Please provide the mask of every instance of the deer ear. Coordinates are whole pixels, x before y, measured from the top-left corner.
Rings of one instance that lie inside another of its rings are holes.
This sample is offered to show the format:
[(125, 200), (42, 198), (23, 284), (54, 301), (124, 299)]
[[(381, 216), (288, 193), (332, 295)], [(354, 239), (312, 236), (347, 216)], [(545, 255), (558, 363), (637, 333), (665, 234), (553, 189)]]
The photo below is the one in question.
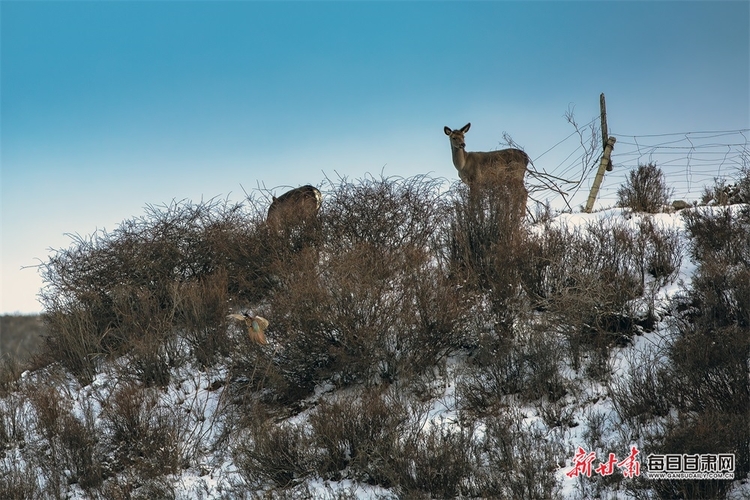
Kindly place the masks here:
[(470, 129), (471, 123), (467, 123), (461, 130), (461, 132), (466, 133)]
[(450, 135), (452, 132), (452, 131), (449, 127), (445, 126), (444, 128), (444, 132), (446, 135)]

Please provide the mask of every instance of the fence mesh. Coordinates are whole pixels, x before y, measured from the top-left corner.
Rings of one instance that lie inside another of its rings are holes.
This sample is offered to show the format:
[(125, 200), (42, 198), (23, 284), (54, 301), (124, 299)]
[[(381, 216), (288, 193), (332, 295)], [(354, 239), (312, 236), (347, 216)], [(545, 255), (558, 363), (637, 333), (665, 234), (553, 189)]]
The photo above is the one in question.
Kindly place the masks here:
[[(661, 169), (670, 188), (674, 190), (672, 199), (690, 201), (700, 200), (705, 188), (721, 181), (731, 184), (738, 178), (742, 169), (750, 167), (750, 147), (748, 140), (750, 129), (682, 132), (652, 135), (612, 134), (617, 139), (612, 156), (613, 170), (605, 173), (594, 210), (616, 205), (618, 188), (625, 183), (629, 173), (641, 164), (654, 163)], [(549, 201), (553, 208), (578, 210), (585, 204), (593, 183), (602, 153), (601, 144), (584, 140), (586, 134), (575, 132), (549, 150), (533, 160), (534, 166), (555, 181), (565, 195), (534, 181), (533, 176), (530, 180), (532, 195), (538, 201)], [(558, 149), (557, 154), (565, 158), (551, 168), (537, 168), (545, 163), (542, 158), (553, 149)], [(598, 121), (597, 117), (582, 128), (590, 127), (590, 135), (595, 136), (598, 132), (592, 124)]]

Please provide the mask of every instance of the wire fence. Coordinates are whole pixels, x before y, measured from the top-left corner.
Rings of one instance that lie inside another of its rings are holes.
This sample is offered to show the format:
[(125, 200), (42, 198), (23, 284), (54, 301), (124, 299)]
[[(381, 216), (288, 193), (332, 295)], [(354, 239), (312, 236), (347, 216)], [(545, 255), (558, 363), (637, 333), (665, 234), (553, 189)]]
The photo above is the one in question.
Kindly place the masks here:
[[(629, 173), (642, 164), (654, 163), (662, 171), (669, 188), (673, 190), (672, 200), (700, 201), (706, 187), (714, 186), (718, 182), (732, 183), (739, 178), (742, 169), (750, 168), (750, 129), (718, 131), (699, 131), (649, 135), (611, 134), (617, 139), (612, 156), (613, 170), (605, 173), (594, 210), (614, 206), (617, 202), (617, 191), (627, 180)], [(530, 190), (532, 197), (538, 201), (548, 201), (553, 208), (579, 210), (586, 203), (601, 157), (601, 139), (595, 124), (600, 119), (597, 117), (532, 161), (535, 167), (544, 163), (544, 157), (554, 150), (559, 157), (565, 155), (564, 160), (556, 160), (556, 167), (537, 170), (554, 182), (565, 194), (540, 184)]]

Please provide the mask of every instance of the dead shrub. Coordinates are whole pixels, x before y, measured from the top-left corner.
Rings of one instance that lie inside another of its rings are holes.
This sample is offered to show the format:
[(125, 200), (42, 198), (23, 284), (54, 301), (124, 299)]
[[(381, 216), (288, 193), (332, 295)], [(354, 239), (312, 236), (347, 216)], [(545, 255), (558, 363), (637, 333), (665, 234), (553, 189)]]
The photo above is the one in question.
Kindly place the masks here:
[[(646, 442), (651, 453), (660, 454), (678, 453), (690, 455), (701, 454), (735, 453), (735, 478), (745, 477), (747, 473), (747, 452), (750, 441), (748, 434), (748, 414), (741, 415), (722, 413), (714, 413), (711, 409), (700, 413), (684, 415), (676, 421), (671, 421), (663, 434), (650, 437)], [(660, 498), (724, 498), (732, 485), (732, 480), (705, 479), (707, 480), (668, 480), (652, 481), (647, 485), (653, 488)]]
[(618, 206), (630, 208), (635, 212), (658, 213), (669, 203), (673, 190), (668, 188), (662, 171), (653, 163), (639, 165), (637, 169), (630, 172), (625, 184), (618, 189)]
[(498, 330), (507, 330), (519, 314), (521, 267), (520, 263), (525, 252), (526, 231), (518, 214), (517, 204), (513, 203), (509, 188), (504, 185), (490, 185), (472, 193), (465, 185), (458, 188), (449, 225), (448, 249), (451, 275), (456, 283), (487, 293)]
[(403, 332), (398, 337), (399, 347), (398, 358), (401, 362), (401, 371), (415, 376), (427, 372), (449, 354), (459, 349), (472, 345), (475, 334), (472, 323), (471, 304), (462, 291), (448, 276), (446, 271), (440, 267), (423, 263), (405, 275), (403, 283), (409, 301), (401, 313), (401, 322), (406, 317), (413, 319), (410, 323), (404, 324), (411, 329)]
[(670, 374), (665, 365), (666, 360), (653, 352), (647, 351), (632, 357), (626, 376), (610, 381), (608, 386), (615, 410), (621, 421), (628, 422), (635, 429), (657, 417), (664, 417), (668, 415), (671, 405), (671, 401), (669, 395), (673, 390), (669, 383)]
[(675, 364), (674, 373), (681, 388), (692, 387), (674, 403), (679, 407), (688, 411), (703, 411), (711, 409), (719, 413), (734, 414), (746, 414), (750, 409), (750, 383), (747, 379), (747, 364), (750, 359), (750, 341), (747, 335), (747, 329), (734, 327), (714, 328), (710, 330), (704, 330), (683, 325), (678, 333), (680, 337), (671, 345), (670, 356)]
[(24, 500), (41, 498), (45, 497), (38, 483), (38, 472), (28, 465), (7, 456), (5, 456), (0, 459), (0, 498), (11, 500)]
[(554, 472), (565, 463), (564, 449), (560, 438), (536, 428), (522, 429), (523, 416), (516, 414), (502, 416), (487, 418), (484, 422), (484, 433), (477, 447), (475, 461), (477, 465), (476, 478), (472, 495), (484, 498), (510, 498), (545, 499), (558, 497), (559, 489)]
[(437, 245), (436, 231), (443, 222), (440, 217), (446, 204), (437, 197), (433, 181), (417, 178), (407, 180), (367, 179), (354, 183), (343, 180), (329, 191), (320, 215), (324, 239), (321, 245), (302, 248), (274, 262), (273, 274), (278, 285), (268, 297), (268, 313), (274, 320), (268, 330), (269, 337), (278, 343), (268, 378), (270, 382), (281, 382), (282, 398), (297, 398), (306, 394), (321, 380), (331, 380), (340, 385), (392, 381), (427, 369), (462, 342), (463, 332), (456, 333), (455, 327), (463, 320), (465, 304), (459, 299), (455, 288), (445, 277), (441, 264), (430, 259), (430, 250)]
[[(750, 253), (750, 212), (742, 209), (732, 212), (726, 209), (684, 211), (688, 233), (692, 237), (691, 253), (698, 266), (689, 288), (674, 300), (675, 315), (669, 323), (670, 333), (666, 343), (663, 358), (641, 377), (632, 376), (630, 382), (613, 391), (618, 413), (636, 424), (646, 423), (664, 415), (662, 424), (647, 434), (647, 444), (654, 453), (735, 453), (735, 477), (744, 477), (750, 470), (750, 419), (750, 382), (747, 375), (747, 367), (750, 362), (750, 338), (747, 333), (750, 322), (750, 275), (747, 258)], [(662, 498), (723, 497), (729, 489), (730, 481), (685, 480), (633, 485), (634, 489), (653, 488)]]
[[(333, 326), (331, 333), (333, 341), (331, 348), (337, 361), (336, 369), (345, 385), (354, 382), (370, 382), (379, 377), (392, 380), (400, 370), (398, 366), (388, 366), (398, 359), (391, 356), (398, 354), (401, 331), (408, 330), (409, 321), (402, 312), (402, 307), (410, 302), (411, 297), (405, 296), (401, 281), (409, 268), (400, 264), (400, 252), (385, 252), (370, 245), (360, 244), (346, 252), (335, 256), (322, 271), (322, 285), (329, 295), (330, 318)], [(406, 320), (406, 328), (401, 324), (401, 320)]]
[(646, 284), (648, 275), (653, 278), (651, 286), (654, 290), (667, 285), (675, 280), (679, 271), (682, 260), (682, 249), (678, 232), (667, 228), (660, 228), (647, 216), (640, 221), (637, 231), (636, 262), (640, 270), (642, 284)]
[(494, 346), (490, 347), (486, 341), (481, 343), (478, 357), (475, 361), (478, 366), (473, 366), (464, 379), (460, 380), (457, 386), (457, 397), (461, 403), (461, 407), (469, 413), (482, 415), (498, 407), (504, 397), (513, 394), (520, 393), (523, 389), (526, 366), (524, 365), (520, 351), (514, 347), (510, 340), (504, 339), (500, 342), (493, 342)]
[[(668, 396), (672, 407), (680, 410), (675, 425), (654, 440), (664, 443), (663, 450), (683, 450), (689, 441), (693, 445), (689, 449), (697, 453), (734, 453), (736, 457), (735, 475), (743, 478), (750, 470), (750, 387), (746, 369), (750, 360), (750, 339), (747, 334), (748, 327), (737, 325), (737, 317), (748, 317), (749, 311), (728, 310), (730, 322), (735, 317), (733, 325), (725, 325), (728, 318), (704, 308), (711, 306), (706, 304), (700, 308), (706, 313), (698, 315), (694, 322), (681, 321), (676, 324), (676, 337), (669, 347), (671, 389)], [(750, 292), (747, 280), (750, 276), (746, 274), (743, 281), (743, 293)], [(730, 289), (721, 291), (731, 296), (734, 290)], [(698, 482), (696, 487), (710, 487)]]
[(171, 369), (173, 365), (170, 361), (170, 356), (164, 339), (154, 336), (131, 341), (131, 349), (126, 358), (129, 362), (124, 365), (121, 371), (125, 377), (134, 379), (144, 387), (166, 387), (171, 379)]
[(108, 500), (146, 500), (155, 499), (172, 500), (179, 498), (171, 481), (166, 477), (146, 478), (126, 473), (120, 476), (114, 476), (108, 479), (97, 491), (98, 495), (94, 498), (104, 498)]
[(20, 391), (16, 391), (7, 395), (3, 398), (3, 402), (0, 406), (0, 452), (1, 452), (14, 446), (23, 447), (27, 439), (26, 418), (25, 404), (27, 399)]
[(255, 488), (271, 485), (284, 488), (306, 477), (310, 474), (309, 438), (301, 427), (291, 424), (275, 424), (268, 420), (253, 422), (249, 429), (249, 434), (240, 440), (232, 449), (234, 461), (243, 479), (248, 486)]
[(690, 254), (693, 259), (707, 264), (713, 262), (732, 266), (737, 265), (750, 266), (750, 260), (747, 247), (747, 241), (750, 236), (750, 208), (736, 209), (726, 208), (686, 210), (680, 213), (685, 221), (687, 231), (691, 238)]
[[(421, 177), (409, 179), (363, 179), (354, 184), (343, 179), (330, 193), (322, 213), (326, 237), (325, 250), (329, 256), (320, 273), (323, 288), (330, 291), (330, 318), (335, 326), (334, 350), (343, 368), (351, 372), (343, 374), (344, 380), (371, 380), (376, 377), (391, 381), (409, 372), (420, 373), (460, 342), (452, 329), (462, 319), (461, 306), (440, 268), (431, 262), (429, 251), (437, 245), (436, 233), (441, 227), (449, 205), (438, 194), (436, 181)], [(434, 316), (427, 315), (444, 306), (445, 313)]]
[(108, 446), (114, 451), (114, 456), (119, 468), (132, 469), (143, 478), (152, 478), (177, 472), (183, 463), (182, 420), (178, 413), (159, 404), (158, 393), (151, 389), (145, 389), (135, 384), (125, 384), (110, 396), (101, 414), (102, 424), (107, 433)]
[(199, 280), (183, 284), (179, 289), (176, 310), (177, 321), (182, 327), (182, 333), (192, 348), (193, 356), (201, 366), (210, 366), (218, 360), (229, 355), (231, 348), (231, 344), (227, 328), (227, 318), (229, 299), (228, 291), (229, 287), (229, 278), (225, 269), (219, 269), (213, 273)]
[(90, 414), (82, 421), (69, 412), (63, 418), (61, 431), (59, 437), (62, 446), (63, 458), (62, 462), (70, 472), (69, 483), (78, 483), (85, 490), (90, 490), (100, 485), (105, 475), (104, 468), (100, 451), (97, 447), (98, 443), (98, 437)]
[(452, 498), (466, 491), (466, 483), (472, 472), (473, 428), (454, 428), (450, 425), (425, 426), (425, 408), (410, 407), (396, 397), (379, 391), (370, 391), (359, 397), (346, 397), (322, 404), (310, 415), (311, 445), (316, 451), (316, 471), (324, 478), (335, 480), (348, 478), (393, 489), (406, 497), (427, 496), (445, 498)]
[(461, 408), (471, 414), (484, 415), (504, 404), (506, 396), (517, 395), (524, 401), (532, 402), (544, 398), (555, 403), (567, 393), (567, 384), (561, 374), (560, 346), (554, 336), (543, 330), (536, 331), (528, 325), (531, 334), (521, 339), (499, 338), (489, 335), (483, 336), (472, 363), (470, 372), (457, 384), (457, 395), (461, 402)]
[[(642, 220), (636, 228), (606, 218), (580, 229), (573, 230), (563, 227), (546, 227), (543, 232), (530, 238), (528, 258), (525, 262), (523, 277), (525, 288), (537, 309), (546, 311), (546, 322), (566, 336), (573, 367), (578, 370), (582, 353), (593, 348), (601, 360), (606, 361), (609, 346), (627, 344), (633, 335), (652, 328), (654, 323), (653, 296), (660, 287), (674, 280), (681, 260), (681, 252), (678, 235), (675, 231), (658, 228), (651, 220)], [(647, 308), (642, 309), (643, 300)]]
[(44, 340), (44, 350), (40, 353), (37, 364), (42, 366), (58, 361), (77, 378), (81, 385), (88, 385), (93, 380), (102, 351), (102, 347), (100, 343), (100, 331), (93, 311), (85, 307), (65, 303), (61, 301), (55, 304), (54, 309), (46, 311), (43, 317), (50, 330), (50, 335)]
[(362, 244), (371, 245), (378, 250), (391, 251), (402, 246), (421, 248), (429, 247), (435, 228), (434, 224), (439, 221), (447, 208), (444, 199), (439, 196), (439, 181), (422, 176), (410, 178), (385, 178), (377, 179), (369, 177), (352, 182), (343, 177), (337, 184), (332, 182), (321, 211), (321, 217), (326, 238), (326, 249), (334, 252)]
[(474, 471), (474, 454), (473, 427), (451, 425), (443, 426), (439, 424), (417, 428), (412, 420), (393, 460), (391, 473), (397, 491), (406, 497), (413, 498), (422, 496), (426, 498), (455, 498), (469, 494)]
[(28, 398), (34, 411), (36, 431), (43, 437), (47, 449), (41, 448), (33, 454), (43, 472), (48, 491), (62, 491), (63, 485), (78, 483), (85, 491), (100, 485), (104, 476), (101, 453), (97, 447), (98, 441), (91, 409), (84, 405), (84, 419), (80, 419), (73, 414), (72, 405), (54, 386), (26, 388)]
[(263, 390), (266, 397), (284, 403), (295, 401), (304, 397), (312, 390), (318, 381), (330, 375), (329, 367), (333, 365), (332, 341), (332, 320), (329, 313), (329, 298), (320, 281), (318, 267), (318, 255), (315, 249), (308, 247), (278, 262), (274, 272), (277, 286), (267, 299), (268, 317), (273, 319), (266, 333), (272, 348), (267, 348), (243, 342), (236, 346), (242, 356), (232, 356), (233, 372), (249, 382), (244, 386), (254, 392)]
[(309, 423), (311, 427), (311, 444), (316, 450), (316, 471), (324, 477), (339, 481), (347, 468), (355, 478), (362, 481), (389, 486), (393, 480), (390, 473), (391, 464), (399, 454), (399, 443), (400, 433), (409, 416), (406, 408), (402, 403), (379, 392), (370, 391), (359, 397), (344, 397), (332, 402), (323, 402), (310, 414)]
[[(295, 267), (283, 279), (284, 286), (271, 299), (271, 313), (276, 320), (268, 331), (281, 342), (275, 366), (291, 384), (306, 392), (320, 380), (331, 378), (344, 385), (358, 382), (371, 383), (381, 379), (393, 380), (405, 371), (417, 368), (406, 364), (407, 348), (416, 344), (409, 339), (424, 333), (435, 335), (436, 327), (428, 323), (418, 324), (421, 318), (411, 314), (417, 301), (412, 287), (413, 272), (419, 272), (419, 267), (400, 253), (385, 253), (365, 244), (330, 257), (320, 266), (303, 255), (289, 263)], [(445, 346), (442, 342), (421, 352), (438, 352)]]
[(48, 386), (28, 389), (27, 397), (35, 411), (37, 432), (45, 438), (49, 440), (54, 438), (60, 432), (62, 417), (70, 411), (70, 401), (64, 400), (55, 387)]

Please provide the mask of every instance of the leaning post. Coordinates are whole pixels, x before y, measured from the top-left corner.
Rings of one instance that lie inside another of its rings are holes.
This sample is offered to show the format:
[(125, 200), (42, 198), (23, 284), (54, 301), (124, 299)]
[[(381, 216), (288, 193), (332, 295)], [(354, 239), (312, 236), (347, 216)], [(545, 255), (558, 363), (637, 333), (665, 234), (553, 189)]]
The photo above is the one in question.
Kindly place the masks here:
[(585, 213), (591, 213), (602, 181), (604, 176), (604, 173), (611, 160), (611, 154), (617, 138), (610, 136), (607, 141), (602, 158), (587, 201), (585, 209)]

